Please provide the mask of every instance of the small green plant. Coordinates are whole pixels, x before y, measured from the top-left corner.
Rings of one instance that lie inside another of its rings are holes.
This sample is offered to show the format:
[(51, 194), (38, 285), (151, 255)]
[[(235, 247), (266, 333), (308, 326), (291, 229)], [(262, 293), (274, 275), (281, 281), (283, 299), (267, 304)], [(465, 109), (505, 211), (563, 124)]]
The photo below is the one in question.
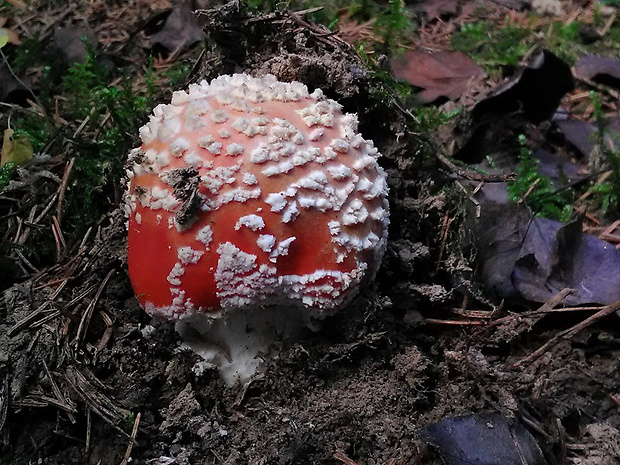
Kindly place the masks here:
[(414, 31), (413, 23), (409, 17), (403, 0), (390, 0), (388, 6), (378, 16), (374, 24), (374, 29), (382, 38), (384, 44), (388, 50), (393, 50), (406, 43), (406, 37)]
[(531, 46), (532, 31), (527, 28), (522, 28), (508, 23), (501, 26), (495, 26), (485, 21), (464, 23), (459, 30), (453, 34), (451, 44), (453, 49), (470, 54), (478, 63), (492, 70), (500, 66), (509, 65), (516, 66)]
[(74, 145), (79, 155), (75, 157), (74, 173), (72, 174), (71, 194), (67, 199), (67, 213), (74, 227), (80, 227), (89, 219), (98, 218), (109, 202), (113, 203), (118, 200), (119, 193), (115, 191), (123, 174), (123, 167), (127, 152), (135, 143), (138, 130), (154, 103), (155, 91), (152, 81), (152, 70), (147, 71), (146, 84), (135, 91), (128, 76), (121, 78), (118, 84), (109, 85), (109, 71), (97, 63), (96, 56), (90, 52), (85, 61), (74, 65), (68, 70), (63, 80), (61, 87), (67, 99), (63, 117), (82, 123), (82, 128), (73, 135), (66, 135)]
[(598, 153), (600, 160), (594, 160), (594, 168), (598, 168), (611, 172), (606, 180), (598, 183), (591, 187), (590, 191), (598, 197), (601, 210), (604, 215), (611, 211), (616, 212), (620, 211), (620, 149), (616, 148), (620, 142), (618, 134), (608, 130), (608, 124), (600, 97), (596, 92), (591, 91), (590, 96), (594, 110), (593, 115), (596, 122), (597, 129), (593, 135), (596, 145), (595, 153)]
[(516, 203), (526, 203), (534, 215), (566, 222), (571, 219), (573, 194), (572, 189), (556, 189), (553, 185), (551, 179), (541, 174), (539, 168), (539, 161), (534, 158), (524, 135), (519, 135), (519, 162), (515, 171), (516, 179), (508, 184), (508, 192), (510, 200)]
[(420, 132), (427, 132), (435, 130), (439, 127), (448, 123), (461, 113), (462, 109), (458, 108), (450, 111), (442, 111), (439, 107), (421, 106), (412, 110), (412, 113), (418, 121)]

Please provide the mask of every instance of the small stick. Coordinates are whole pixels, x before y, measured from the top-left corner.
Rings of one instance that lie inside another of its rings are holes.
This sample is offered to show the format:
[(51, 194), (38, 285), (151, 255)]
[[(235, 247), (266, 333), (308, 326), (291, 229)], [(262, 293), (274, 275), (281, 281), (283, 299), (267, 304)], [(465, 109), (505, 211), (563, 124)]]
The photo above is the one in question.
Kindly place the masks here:
[(102, 282), (92, 300), (84, 312), (81, 319), (78, 329), (76, 337), (76, 348), (79, 348), (84, 338), (86, 333), (86, 329), (88, 328), (93, 311), (104, 289), (108, 282), (114, 274), (115, 270), (111, 269), (108, 273)]
[(62, 179), (60, 188), (59, 189), (59, 193), (56, 218), (57, 217), (58, 223), (60, 226), (61, 221), (62, 205), (64, 200), (65, 192), (67, 187), (69, 176), (73, 167), (76, 158), (71, 158), (68, 164), (65, 168)]
[(604, 307), (598, 312), (579, 323), (568, 329), (560, 332), (531, 354), (513, 365), (513, 367), (519, 367), (527, 363), (534, 361), (550, 348), (554, 344), (560, 339), (569, 339), (571, 338), (584, 329), (601, 319), (620, 309), (620, 300)]
[(123, 459), (120, 465), (127, 465), (130, 459), (133, 446), (137, 434), (140, 421), (141, 417), (141, 412), (136, 415), (130, 439)]

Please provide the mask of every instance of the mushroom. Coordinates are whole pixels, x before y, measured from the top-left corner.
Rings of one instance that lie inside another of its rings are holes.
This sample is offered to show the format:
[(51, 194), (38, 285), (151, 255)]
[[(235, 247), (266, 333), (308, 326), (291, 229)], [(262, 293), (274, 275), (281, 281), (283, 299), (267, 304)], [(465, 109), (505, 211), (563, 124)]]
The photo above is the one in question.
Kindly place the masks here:
[[(377, 163), (378, 150), (357, 132), (357, 116), (343, 113), (339, 103), (325, 97), (320, 89), (311, 93), (299, 82), (283, 83), (270, 74), (258, 79), (242, 73), (190, 85), (188, 91), (173, 92), (171, 104), (156, 106), (148, 123), (140, 129), (141, 147), (131, 150), (127, 167), (128, 185), (124, 202), (128, 219), (128, 262), (130, 279), (141, 306), (153, 316), (180, 322), (177, 328), (189, 338), (194, 327), (224, 348), (225, 363), (244, 353), (255, 370), (255, 355), (263, 350), (247, 340), (240, 343), (229, 340), (249, 334), (248, 325), (258, 334), (264, 325), (281, 334), (289, 323), (273, 323), (276, 319), (308, 321), (309, 317), (322, 318), (345, 306), (376, 273), (386, 247), (388, 216), (386, 173)], [(231, 378), (247, 378), (243, 369), (231, 368)], [(262, 347), (271, 338), (260, 336)]]

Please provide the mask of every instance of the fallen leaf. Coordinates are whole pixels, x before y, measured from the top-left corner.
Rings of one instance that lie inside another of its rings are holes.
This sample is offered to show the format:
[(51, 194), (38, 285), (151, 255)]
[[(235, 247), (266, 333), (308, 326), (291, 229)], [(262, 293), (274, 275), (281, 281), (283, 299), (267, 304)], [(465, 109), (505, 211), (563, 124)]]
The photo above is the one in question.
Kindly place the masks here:
[(17, 80), (7, 67), (5, 63), (0, 63), (0, 101), (8, 103), (20, 103), (26, 99), (21, 95), (17, 94), (26, 94), (31, 98), (31, 93)]
[(396, 78), (405, 80), (414, 86), (424, 89), (418, 94), (418, 98), (424, 103), (430, 103), (441, 97), (445, 97), (451, 100), (458, 99), (473, 79), (485, 75), (483, 69), (469, 56), (463, 52), (443, 51), (428, 53), (421, 51), (410, 51), (402, 56), (392, 60), (391, 65)]
[(176, 6), (167, 12), (162, 13), (157, 17), (161, 18), (165, 17), (157, 31), (149, 34), (149, 38), (151, 47), (162, 46), (167, 52), (174, 52), (186, 50), (190, 48), (195, 44), (203, 39), (204, 35), (201, 25), (192, 10), (191, 1), (188, 1)]
[(493, 118), (493, 115), (520, 112), (532, 123), (537, 124), (550, 118), (558, 107), (560, 101), (566, 93), (573, 89), (574, 85), (570, 68), (565, 62), (549, 51), (544, 50), (532, 57), (526, 67), (522, 68), (519, 72), (496, 90), (486, 99), (477, 104), (472, 114), (476, 122), (488, 118)]
[(448, 417), (426, 428), (420, 432), (421, 439), (436, 448), (442, 458), (447, 465), (469, 465), (473, 464), (482, 465), (546, 465), (546, 460), (536, 440), (522, 424), (515, 420), (508, 420), (498, 413), (484, 413), (453, 417)]
[(15, 45), (20, 45), (21, 43), (18, 32), (10, 27), (6, 27), (9, 18), (5, 16), (0, 16), (0, 48), (4, 47), (8, 43)]
[(580, 221), (565, 223), (537, 217), (532, 223), (524, 241), (512, 275), (514, 286), (525, 299), (536, 302), (545, 302), (564, 288), (570, 288), (574, 290), (563, 302), (567, 305), (578, 305), (593, 303), (607, 305), (620, 300), (620, 252), (613, 245), (594, 236), (582, 234)]
[(542, 148), (536, 150), (532, 153), (532, 157), (538, 161), (538, 170), (541, 175), (551, 179), (555, 187), (559, 189), (564, 187), (569, 183), (584, 179), (586, 176), (585, 171), (586, 167), (582, 164), (578, 164), (557, 153)]
[(88, 53), (87, 44), (94, 49), (97, 43), (97, 38), (95, 33), (86, 24), (80, 25), (71, 25), (55, 28), (53, 36), (53, 45), (62, 60), (68, 65), (84, 62)]
[[(598, 126), (584, 121), (573, 119), (566, 119), (568, 120), (556, 121), (556, 125), (567, 141), (584, 156), (585, 160), (589, 160), (591, 154), (596, 144), (596, 134), (598, 130)], [(620, 118), (616, 117), (607, 121), (604, 130), (604, 139), (605, 148), (613, 152), (619, 149), (620, 135)]]
[(584, 121), (572, 119), (565, 119), (567, 120), (556, 121), (556, 125), (567, 141), (585, 157), (588, 158), (594, 147), (594, 134), (596, 130), (596, 127), (589, 123)]
[(509, 304), (525, 300), (543, 303), (565, 287), (575, 290), (562, 302), (567, 305), (579, 305), (591, 303), (610, 304), (620, 299), (620, 252), (613, 245), (594, 236), (582, 234), (580, 222), (564, 223), (544, 218), (532, 218), (528, 210), (508, 202), (505, 183), (486, 184), (475, 196), (481, 208), (481, 216), (472, 220), (480, 275), (485, 288), (498, 300), (505, 299)]
[(586, 55), (578, 60), (574, 67), (574, 74), (576, 78), (590, 81), (594, 81), (615, 86), (620, 88), (620, 60), (608, 57), (592, 55)]
[(458, 0), (425, 0), (418, 8), (423, 11), (428, 19), (432, 20), (440, 18), (446, 18), (454, 16), (458, 13)]
[(0, 167), (1, 167), (8, 163), (13, 163), (16, 165), (23, 165), (32, 159), (33, 155), (33, 147), (28, 137), (24, 136), (14, 137), (14, 131), (11, 129), (6, 129), (4, 132), (2, 149), (0, 153)]

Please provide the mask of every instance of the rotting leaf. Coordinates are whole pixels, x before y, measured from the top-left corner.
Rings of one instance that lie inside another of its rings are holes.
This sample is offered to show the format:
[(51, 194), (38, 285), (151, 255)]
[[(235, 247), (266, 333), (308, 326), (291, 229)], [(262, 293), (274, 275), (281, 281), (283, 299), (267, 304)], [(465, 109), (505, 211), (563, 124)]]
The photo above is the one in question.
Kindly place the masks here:
[(87, 44), (94, 49), (97, 43), (97, 38), (95, 34), (90, 28), (85, 25), (70, 25), (68, 26), (56, 28), (53, 35), (53, 45), (60, 57), (67, 65), (71, 65), (84, 62), (88, 54)]
[(524, 241), (512, 275), (514, 286), (523, 297), (530, 301), (544, 302), (563, 288), (570, 288), (574, 291), (563, 301), (567, 305), (579, 305), (589, 303), (596, 303), (607, 305), (620, 300), (620, 251), (608, 243), (594, 236), (583, 234), (581, 230), (581, 224), (578, 220), (566, 224), (556, 221), (537, 217), (532, 223)]
[(391, 61), (391, 65), (396, 78), (405, 80), (412, 85), (423, 89), (417, 96), (424, 103), (430, 103), (441, 97), (445, 97), (451, 100), (457, 100), (473, 80), (485, 75), (484, 70), (468, 55), (462, 52), (444, 51), (429, 53), (421, 51), (411, 51)]
[(582, 234), (580, 222), (564, 223), (539, 217), (533, 218), (527, 209), (508, 203), (504, 185), (499, 183), (485, 185), (476, 195), (476, 201), (481, 205), (481, 215), (474, 224), (475, 244), (481, 280), (489, 293), (498, 299), (504, 299), (509, 303), (517, 303), (523, 299), (535, 302), (545, 302), (562, 289), (568, 288), (575, 289), (563, 302), (567, 305), (580, 305), (590, 303), (609, 304), (620, 299), (620, 250), (615, 249), (613, 245), (594, 236)]
[(0, 167), (1, 167), (8, 163), (13, 163), (16, 165), (23, 165), (32, 159), (33, 155), (33, 148), (31, 142), (27, 136), (14, 137), (14, 132), (11, 128), (4, 130), (3, 143), (0, 160)]
[[(149, 35), (150, 44), (152, 48), (159, 46), (171, 53), (188, 49), (203, 39), (204, 35), (201, 25), (192, 10), (191, 1), (186, 1), (171, 9), (163, 21), (160, 29)], [(163, 13), (157, 17), (162, 18), (165, 13)]]
[(549, 51), (544, 50), (532, 57), (527, 66), (523, 68), (490, 96), (477, 104), (472, 113), (473, 118), (479, 122), (490, 119), (494, 119), (496, 115), (505, 115), (511, 113), (520, 113), (532, 123), (537, 124), (551, 117), (565, 94), (573, 89), (574, 85), (570, 68), (565, 62)]
[(458, 0), (427, 0), (417, 7), (425, 13), (426, 17), (430, 20), (455, 16), (458, 12)]
[(0, 28), (0, 48), (4, 47), (9, 41), (9, 36), (7, 30), (3, 28)]
[(420, 432), (421, 439), (436, 448), (442, 458), (447, 465), (469, 465), (473, 464), (484, 465), (546, 465), (546, 460), (536, 440), (522, 424), (515, 420), (509, 421), (498, 413), (484, 413), (446, 418), (426, 428)]
[(6, 27), (7, 22), (8, 18), (4, 16), (0, 16), (0, 48), (4, 47), (8, 43), (15, 45), (20, 45), (21, 43), (18, 32), (15, 29)]
[(594, 135), (597, 129), (591, 124), (582, 120), (568, 119), (566, 120), (556, 121), (556, 125), (568, 143), (569, 143), (587, 159), (588, 159), (594, 147)]
[(484, 158), (484, 154), (489, 152), (489, 147), (495, 150), (508, 142), (512, 145), (515, 135), (522, 133), (529, 123), (538, 124), (553, 117), (563, 96), (575, 87), (569, 65), (550, 52), (543, 50), (529, 59), (528, 65), (522, 68), (513, 76), (497, 88), (486, 98), (477, 103), (471, 112), (469, 127), (461, 130), (469, 136), (453, 154), (456, 159), (470, 163), (480, 163)]
[(620, 87), (620, 60), (608, 57), (593, 55), (587, 55), (580, 58), (574, 66), (574, 74), (576, 78), (584, 80), (598, 82), (616, 87)]
[[(596, 140), (597, 133), (601, 130), (595, 125), (581, 120), (571, 119), (556, 121), (556, 125), (568, 143), (572, 145), (588, 161), (596, 144)], [(620, 118), (615, 117), (607, 121), (603, 129), (603, 136), (604, 148), (611, 151), (617, 151), (620, 140)]]

